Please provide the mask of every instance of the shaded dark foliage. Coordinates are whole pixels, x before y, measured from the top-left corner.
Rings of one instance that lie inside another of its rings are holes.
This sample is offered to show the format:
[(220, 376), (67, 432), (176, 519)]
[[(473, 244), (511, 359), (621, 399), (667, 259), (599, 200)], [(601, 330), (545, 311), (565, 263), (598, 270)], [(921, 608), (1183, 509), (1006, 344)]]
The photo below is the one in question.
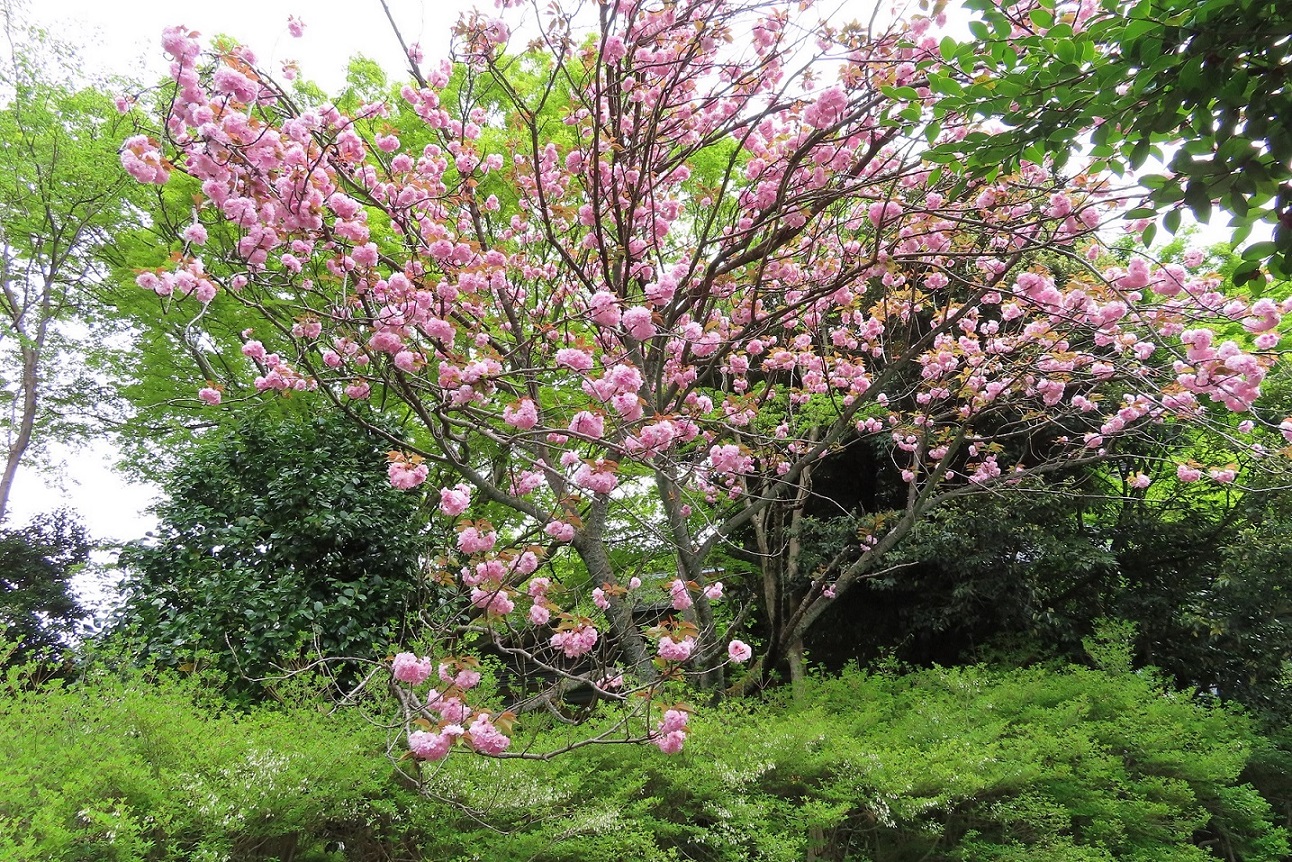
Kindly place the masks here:
[(89, 560), (92, 545), (84, 526), (70, 511), (60, 510), (39, 517), (21, 529), (0, 531), (0, 629), (5, 629), (5, 638), (16, 646), (10, 661), (27, 661), (38, 657), (51, 658), (63, 653), (85, 613), (77, 600), (71, 579)]

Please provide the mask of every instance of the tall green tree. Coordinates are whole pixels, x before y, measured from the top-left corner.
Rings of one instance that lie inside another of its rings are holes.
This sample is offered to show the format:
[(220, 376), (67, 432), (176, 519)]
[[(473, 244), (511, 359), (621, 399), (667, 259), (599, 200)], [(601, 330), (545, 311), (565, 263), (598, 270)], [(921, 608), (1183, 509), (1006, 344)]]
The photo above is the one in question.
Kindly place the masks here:
[(0, 521), (7, 512), (15, 478), (21, 465), (47, 443), (84, 432), (112, 400), (93, 354), (110, 345), (117, 330), (94, 293), (104, 286), (107, 270), (103, 256), (118, 232), (139, 219), (133, 201), (142, 196), (120, 167), (116, 152), (127, 127), (102, 89), (60, 82), (57, 64), (70, 62), (65, 49), (40, 35), (24, 33), (10, 20), (11, 10), (6, 6), (2, 11), (10, 41), (10, 53), (0, 64), (0, 87), (8, 96), (0, 114), (0, 400), (0, 430), (3, 434), (0, 474)]

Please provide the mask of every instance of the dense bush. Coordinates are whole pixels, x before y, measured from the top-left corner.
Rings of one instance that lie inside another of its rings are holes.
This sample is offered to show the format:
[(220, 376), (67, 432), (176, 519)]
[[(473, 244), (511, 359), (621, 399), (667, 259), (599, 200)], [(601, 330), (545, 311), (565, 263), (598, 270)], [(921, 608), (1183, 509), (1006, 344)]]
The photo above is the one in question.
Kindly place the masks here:
[(25, 690), (20, 669), (14, 669), (0, 692), (0, 860), (7, 862), (195, 862), (199, 860), (320, 859), (328, 842), (341, 835), (398, 843), (398, 836), (386, 827), (391, 815), (385, 806), (398, 788), (389, 784), (390, 766), (382, 756), (381, 737), (353, 711), (328, 715), (315, 704), (234, 713), (220, 697), (212, 677), (145, 676), (96, 672), (82, 682)]
[(409, 607), (417, 607), (423, 540), (418, 497), (393, 489), (385, 476), (386, 458), (381, 440), (364, 427), (337, 415), (311, 416), (305, 407), (286, 417), (255, 411), (211, 433), (164, 484), (170, 498), (158, 505), (159, 529), (149, 542), (131, 545), (121, 554), (126, 599), (118, 614), (113, 633), (147, 661), (175, 666), (189, 661), (195, 651), (209, 651), (228, 673), (256, 677), (317, 648), (323, 655), (376, 657), (400, 636)]
[[(1161, 688), (1154, 677), (1080, 669), (996, 671), (968, 667), (897, 676), (848, 674), (814, 682), (801, 702), (734, 703), (697, 716), (693, 741), (678, 761), (645, 750), (593, 749), (558, 762), (559, 781), (543, 782), (544, 766), (527, 765), (525, 783), (505, 776), (512, 790), (532, 788), (533, 798), (515, 807), (515, 824), (532, 826), (505, 838), (477, 829), (472, 840), (490, 848), (478, 859), (612, 860), (616, 859), (795, 860), (1121, 860), (1279, 859), (1288, 849), (1283, 833), (1269, 824), (1269, 807), (1254, 789), (1236, 782), (1255, 740), (1241, 717)], [(496, 823), (507, 814), (488, 791), (502, 775), (494, 763), (463, 764), (472, 777), (448, 770), (431, 781), (441, 794), (462, 787), (461, 797)], [(454, 858), (464, 839), (456, 837), (428, 858)]]
[(802, 700), (734, 701), (696, 716), (691, 741), (680, 757), (662, 757), (653, 747), (611, 746), (577, 750), (551, 763), (456, 756), (422, 774), (424, 796), (399, 781), (382, 755), (385, 733), (352, 711), (328, 715), (309, 703), (235, 713), (221, 707), (208, 680), (95, 674), (82, 683), (25, 691), (11, 685), (0, 704), (0, 861), (15, 862), (246, 860), (533, 860), (874, 860), (1129, 860), (1278, 859), (1289, 850), (1262, 797), (1236, 780), (1256, 742), (1246, 719), (1162, 688), (1153, 676), (1074, 669), (997, 671), (969, 668), (872, 677), (854, 672), (810, 682)]

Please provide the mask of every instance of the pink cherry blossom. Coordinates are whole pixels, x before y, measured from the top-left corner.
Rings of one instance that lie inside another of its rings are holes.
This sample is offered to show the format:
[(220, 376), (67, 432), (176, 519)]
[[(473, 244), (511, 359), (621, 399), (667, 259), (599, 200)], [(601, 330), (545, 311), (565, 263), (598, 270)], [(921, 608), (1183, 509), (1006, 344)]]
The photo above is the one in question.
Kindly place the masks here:
[(474, 526), (466, 526), (458, 532), (457, 546), (463, 553), (472, 554), (491, 550), (497, 542), (497, 534), (493, 531), (481, 530)]
[(639, 341), (644, 341), (655, 336), (656, 328), (652, 320), (652, 314), (650, 310), (641, 306), (637, 306), (624, 311), (620, 321), (631, 337)]
[(439, 510), (448, 517), (457, 517), (467, 510), (470, 504), (473, 488), (463, 483), (459, 483), (453, 488), (440, 488)]
[(654, 743), (664, 754), (675, 754), (681, 751), (686, 741), (689, 716), (685, 711), (674, 709), (668, 709), (657, 726), (653, 738)]
[(689, 608), (693, 605), (693, 600), (691, 596), (686, 582), (679, 578), (673, 580), (669, 586), (671, 604), (674, 610), (680, 611)]
[(580, 411), (571, 420), (567, 429), (571, 434), (596, 439), (602, 437), (604, 433), (604, 419), (599, 415), (589, 411)]
[(454, 736), (446, 733), (430, 732), (418, 730), (408, 734), (408, 748), (418, 760), (432, 761), (441, 760), (447, 756), (453, 743)]
[(472, 749), (483, 754), (496, 755), (500, 754), (508, 748), (511, 740), (500, 732), (493, 724), (489, 713), (480, 713), (475, 719), (467, 732), (469, 743)]
[(498, 587), (491, 588), (473, 587), (470, 598), (472, 606), (485, 610), (487, 613), (502, 616), (509, 614), (514, 610), (514, 603), (506, 590)]
[(463, 667), (447, 662), (442, 662), (438, 665), (437, 672), (440, 679), (445, 683), (464, 691), (471, 689), (478, 685), (481, 679), (480, 673), (467, 667)]
[(571, 630), (559, 631), (551, 636), (550, 642), (552, 647), (560, 651), (568, 658), (577, 658), (588, 653), (593, 649), (599, 638), (599, 631), (591, 625), (581, 623)]
[(676, 641), (668, 636), (663, 636), (659, 643), (658, 650), (660, 657), (668, 661), (682, 662), (689, 659), (696, 643), (693, 637), (688, 636)]
[(503, 421), (520, 430), (530, 430), (538, 423), (538, 415), (537, 408), (533, 401), (527, 398), (522, 400), (516, 405), (503, 407)]
[(612, 292), (602, 291), (593, 295), (589, 303), (592, 321), (604, 326), (613, 326), (619, 323), (621, 315), (617, 298)]
[(187, 226), (181, 235), (183, 239), (196, 245), (202, 245), (206, 243), (208, 239), (208, 234), (206, 228), (199, 222), (195, 221)]
[(600, 461), (592, 464), (584, 463), (576, 472), (573, 478), (574, 484), (598, 494), (609, 494), (618, 484), (618, 477), (614, 474), (615, 467), (608, 462)]
[(431, 676), (433, 665), (430, 658), (419, 658), (414, 653), (402, 652), (396, 655), (392, 663), (392, 674), (396, 680), (414, 685), (420, 685)]
[(545, 533), (555, 539), (562, 542), (569, 542), (573, 540), (575, 536), (575, 528), (571, 525), (565, 522), (558, 520), (554, 520), (545, 525), (544, 530)]
[[(461, 698), (457, 696), (446, 696), (437, 690), (433, 690), (428, 693), (427, 700), (427, 707), (439, 713), (442, 720), (451, 724), (459, 725), (464, 722), (470, 717), (472, 710), (464, 704)], [(462, 731), (458, 728), (451, 731), (447, 726), (442, 732), (461, 735)]]
[(732, 640), (728, 645), (728, 655), (731, 661), (738, 663), (743, 663), (749, 660), (752, 655), (752, 650), (745, 642), (738, 640)]
[(126, 171), (139, 182), (160, 185), (165, 185), (169, 181), (170, 172), (155, 142), (145, 136), (136, 136), (125, 141), (121, 154), (121, 162)]
[(585, 350), (570, 348), (561, 348), (556, 355), (556, 363), (558, 367), (562, 367), (577, 371), (589, 371), (593, 366), (592, 356)]
[(392, 486), (401, 490), (409, 490), (422, 484), (426, 479), (429, 473), (429, 467), (424, 463), (414, 463), (406, 461), (392, 461), (388, 467), (388, 477)]

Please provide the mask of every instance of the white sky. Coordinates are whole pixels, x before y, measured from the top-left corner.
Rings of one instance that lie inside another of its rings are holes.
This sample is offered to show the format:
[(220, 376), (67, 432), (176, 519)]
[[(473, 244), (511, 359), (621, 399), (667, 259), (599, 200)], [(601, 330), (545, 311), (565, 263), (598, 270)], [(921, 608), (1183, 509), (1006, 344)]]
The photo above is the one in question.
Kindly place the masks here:
[[(403, 67), (400, 51), (378, 0), (312, 0), (218, 0), (211, 2), (176, 0), (31, 0), (31, 18), (83, 47), (83, 55), (90, 66), (149, 80), (166, 70), (160, 44), (161, 29), (175, 23), (200, 32), (205, 39), (223, 33), (254, 49), (263, 67), (276, 72), (283, 60), (299, 60), (305, 75), (330, 91), (342, 82), (347, 59), (358, 53), (380, 61), (392, 72)], [(492, 8), (491, 0), (387, 0), (408, 42), (420, 41), (428, 59), (437, 59), (447, 53), (450, 27), (460, 12), (472, 7)], [(303, 38), (294, 40), (287, 32), (287, 19), (292, 14), (306, 23)]]

